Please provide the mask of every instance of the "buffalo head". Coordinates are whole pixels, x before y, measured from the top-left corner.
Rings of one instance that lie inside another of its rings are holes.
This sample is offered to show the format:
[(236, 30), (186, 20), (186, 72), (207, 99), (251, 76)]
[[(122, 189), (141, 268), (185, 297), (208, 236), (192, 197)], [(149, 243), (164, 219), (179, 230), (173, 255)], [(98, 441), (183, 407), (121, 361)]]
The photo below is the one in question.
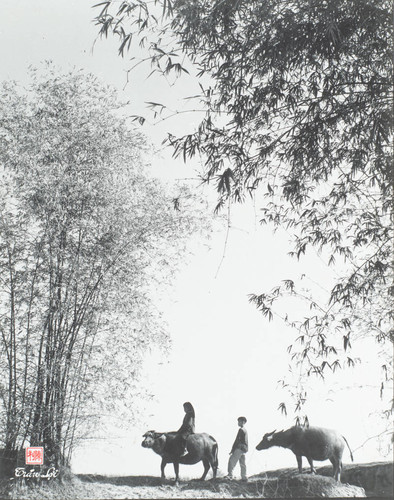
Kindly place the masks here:
[(256, 449), (260, 451), (261, 450), (267, 449), (274, 445), (273, 441), (273, 437), (276, 431), (275, 429), (274, 431), (265, 434), (260, 442), (256, 447)]
[(140, 445), (145, 448), (149, 448), (160, 455), (162, 455), (165, 446), (166, 440), (166, 435), (167, 434), (153, 431), (148, 431), (143, 435), (144, 439)]
[(147, 448), (152, 448), (154, 444), (156, 439), (157, 439), (158, 435), (159, 434), (152, 430), (151, 431), (147, 431), (143, 436), (144, 440), (142, 441), (141, 446)]

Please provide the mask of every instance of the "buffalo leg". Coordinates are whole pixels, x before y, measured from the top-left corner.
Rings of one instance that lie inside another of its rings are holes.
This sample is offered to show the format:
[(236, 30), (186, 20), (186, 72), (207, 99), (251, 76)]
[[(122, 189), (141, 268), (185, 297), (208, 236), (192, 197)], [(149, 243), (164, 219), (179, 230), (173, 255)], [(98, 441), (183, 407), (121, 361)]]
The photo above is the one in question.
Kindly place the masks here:
[(175, 483), (178, 484), (179, 480), (179, 462), (174, 462), (173, 465), (174, 465), (175, 477)]
[(204, 481), (206, 477), (210, 467), (210, 464), (208, 460), (204, 459), (203, 462), (204, 470), (203, 474), (200, 479), (200, 480)]
[(161, 479), (165, 480), (165, 467), (167, 463), (164, 459), (162, 459), (161, 466)]
[(341, 482), (341, 476), (343, 465), (341, 460), (339, 458), (338, 468), (337, 481)]
[(213, 479), (216, 479), (217, 475), (217, 471), (218, 467), (215, 463), (212, 467), (213, 471)]
[(333, 475), (336, 480), (340, 482), (340, 478), (342, 469), (342, 460), (335, 458), (330, 459), (330, 460), (333, 466)]
[(310, 465), (311, 469), (311, 474), (316, 474), (316, 470), (313, 465), (313, 459), (308, 457), (307, 458), (307, 459)]
[(213, 479), (215, 479), (217, 474), (217, 470), (218, 466), (217, 461), (215, 456), (209, 456), (209, 463), (212, 469), (213, 473)]
[(297, 462), (298, 466), (299, 473), (302, 473), (302, 456), (298, 455), (296, 455)]

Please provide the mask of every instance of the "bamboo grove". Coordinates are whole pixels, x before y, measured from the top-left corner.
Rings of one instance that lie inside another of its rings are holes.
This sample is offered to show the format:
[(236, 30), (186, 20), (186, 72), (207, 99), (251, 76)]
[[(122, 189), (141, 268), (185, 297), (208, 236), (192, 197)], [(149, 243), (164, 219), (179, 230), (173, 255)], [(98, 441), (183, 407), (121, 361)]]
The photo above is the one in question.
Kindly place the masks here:
[(0, 399), (0, 422), (4, 437), (3, 447), (7, 450), (18, 450), (28, 445), (45, 446), (46, 462), (56, 466), (67, 465), (75, 445), (94, 431), (101, 416), (113, 410), (126, 421), (133, 419), (133, 398), (139, 390), (136, 381), (144, 353), (155, 345), (166, 350), (168, 338), (150, 292), (159, 283), (163, 286), (183, 251), (186, 236), (198, 229), (198, 216), (184, 204), (181, 210), (174, 210), (173, 199), (158, 182), (145, 174), (143, 156), (148, 151), (144, 137), (128, 125), (114, 91), (101, 85), (94, 77), (80, 72), (62, 74), (50, 65), (43, 74), (34, 72), (28, 92), (13, 83), (3, 83), (0, 110), (0, 170), (1, 178), (0, 213)]

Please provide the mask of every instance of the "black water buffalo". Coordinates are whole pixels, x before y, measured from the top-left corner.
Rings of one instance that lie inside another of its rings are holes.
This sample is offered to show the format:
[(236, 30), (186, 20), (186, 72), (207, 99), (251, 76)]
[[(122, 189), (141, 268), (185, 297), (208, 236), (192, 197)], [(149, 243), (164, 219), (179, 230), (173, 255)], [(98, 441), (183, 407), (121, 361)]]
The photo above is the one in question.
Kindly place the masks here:
[(148, 431), (143, 435), (144, 439), (142, 443), (143, 447), (151, 449), (162, 457), (161, 468), (161, 477), (165, 480), (165, 467), (167, 463), (174, 463), (175, 481), (178, 482), (179, 478), (179, 464), (184, 464), (191, 465), (203, 461), (204, 471), (201, 480), (204, 480), (211, 466), (213, 473), (213, 478), (216, 478), (218, 463), (218, 445), (215, 439), (211, 436), (205, 433), (195, 433), (188, 436), (186, 445), (188, 453), (184, 456), (180, 456), (176, 446), (172, 446), (177, 435), (176, 432), (161, 433), (153, 431)]
[(339, 481), (342, 468), (342, 456), (345, 444), (348, 446), (351, 458), (353, 462), (352, 452), (345, 438), (333, 430), (316, 427), (305, 427), (295, 426), (285, 431), (267, 433), (256, 447), (257, 450), (267, 449), (273, 446), (278, 446), (290, 449), (296, 456), (299, 472), (302, 473), (302, 456), (306, 457), (310, 465), (312, 474), (317, 472), (313, 465), (313, 460), (319, 461), (330, 460), (333, 465), (334, 478)]

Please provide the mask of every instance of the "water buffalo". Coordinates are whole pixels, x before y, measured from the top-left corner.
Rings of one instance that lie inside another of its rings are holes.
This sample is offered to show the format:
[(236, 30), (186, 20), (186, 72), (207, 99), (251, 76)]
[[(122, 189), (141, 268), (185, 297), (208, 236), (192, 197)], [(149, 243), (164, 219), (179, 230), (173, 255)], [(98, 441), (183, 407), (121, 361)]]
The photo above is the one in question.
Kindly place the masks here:
[(205, 480), (210, 467), (212, 467), (213, 474), (213, 478), (216, 478), (218, 463), (218, 445), (215, 439), (211, 436), (205, 433), (195, 433), (188, 436), (186, 445), (188, 453), (184, 456), (180, 456), (176, 446), (172, 446), (177, 433), (173, 432), (161, 433), (153, 431), (148, 431), (143, 435), (144, 439), (142, 443), (142, 447), (149, 448), (162, 457), (161, 468), (161, 478), (165, 480), (165, 474), (164, 470), (167, 463), (174, 463), (175, 481), (178, 482), (179, 478), (179, 464), (186, 464), (191, 465), (203, 461), (204, 471), (201, 480)]
[(353, 460), (352, 453), (346, 439), (335, 431), (317, 427), (306, 427), (294, 426), (287, 430), (278, 432), (275, 431), (265, 434), (262, 440), (256, 447), (257, 450), (267, 449), (273, 446), (278, 446), (290, 449), (296, 456), (299, 472), (302, 473), (302, 456), (306, 456), (311, 468), (311, 473), (316, 473), (316, 469), (313, 466), (313, 460), (322, 461), (329, 459), (333, 465), (334, 478), (339, 481), (342, 468), (342, 456), (345, 444), (348, 446), (352, 462)]

